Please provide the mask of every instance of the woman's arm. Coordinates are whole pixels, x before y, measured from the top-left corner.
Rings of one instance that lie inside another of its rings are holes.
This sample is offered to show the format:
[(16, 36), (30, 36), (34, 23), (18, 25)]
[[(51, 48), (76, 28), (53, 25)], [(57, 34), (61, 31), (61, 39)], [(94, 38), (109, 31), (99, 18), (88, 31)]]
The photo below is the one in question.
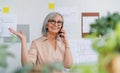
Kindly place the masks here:
[(62, 29), (61, 32), (63, 33), (60, 34), (64, 44), (65, 44), (65, 48), (64, 59), (64, 65), (66, 68), (70, 68), (72, 66), (73, 62), (73, 58), (71, 53), (70, 48), (68, 44), (68, 41), (66, 37), (66, 33), (65, 30)]
[(71, 67), (73, 63), (73, 59), (70, 49), (68, 45), (68, 42), (65, 43), (65, 48), (64, 61), (64, 65), (66, 68), (70, 68)]
[(30, 61), (29, 60), (27, 47), (26, 40), (21, 40), (21, 61), (22, 65), (25, 65), (29, 63)]
[(23, 30), (21, 30), (17, 32), (11, 28), (9, 28), (9, 31), (14, 34), (18, 37), (20, 38), (21, 42), (21, 61), (22, 65), (24, 65), (28, 63), (29, 63), (29, 59), (28, 54), (26, 42), (26, 37), (24, 33), (21, 31)]

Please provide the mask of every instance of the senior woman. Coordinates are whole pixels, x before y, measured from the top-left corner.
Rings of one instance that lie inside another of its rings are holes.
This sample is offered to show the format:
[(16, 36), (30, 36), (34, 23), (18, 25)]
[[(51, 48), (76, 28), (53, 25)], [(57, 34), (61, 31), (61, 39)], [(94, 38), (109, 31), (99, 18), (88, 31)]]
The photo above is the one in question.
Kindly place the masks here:
[(65, 30), (63, 28), (63, 24), (64, 22), (63, 17), (60, 13), (54, 12), (52, 12), (48, 14), (45, 19), (43, 24), (42, 31), (42, 36), (32, 41), (30, 49), (27, 52), (26, 38), (25, 34), (21, 31), (23, 30), (18, 31), (18, 32), (14, 30), (11, 28), (9, 28), (10, 32), (16, 35), (20, 38), (21, 42), (21, 61), (22, 65), (24, 65), (28, 63), (31, 63), (34, 67), (34, 73), (36, 73), (41, 68), (42, 64), (47, 64), (56, 62), (60, 62), (63, 63), (64, 67), (66, 68), (70, 68), (72, 66), (73, 60), (69, 45), (68, 44), (68, 43)]

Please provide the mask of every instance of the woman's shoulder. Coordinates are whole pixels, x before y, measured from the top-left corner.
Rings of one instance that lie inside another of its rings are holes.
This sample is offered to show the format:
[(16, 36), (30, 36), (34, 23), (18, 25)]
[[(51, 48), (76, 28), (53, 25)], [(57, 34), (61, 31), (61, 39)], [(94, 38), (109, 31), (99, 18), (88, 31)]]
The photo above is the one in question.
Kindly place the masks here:
[(45, 38), (46, 37), (43, 36), (39, 37), (33, 40), (32, 43), (33, 44), (37, 46), (41, 46), (43, 43)]
[(33, 40), (32, 42), (42, 42), (47, 38), (44, 36), (40, 36), (42, 37), (39, 37)]

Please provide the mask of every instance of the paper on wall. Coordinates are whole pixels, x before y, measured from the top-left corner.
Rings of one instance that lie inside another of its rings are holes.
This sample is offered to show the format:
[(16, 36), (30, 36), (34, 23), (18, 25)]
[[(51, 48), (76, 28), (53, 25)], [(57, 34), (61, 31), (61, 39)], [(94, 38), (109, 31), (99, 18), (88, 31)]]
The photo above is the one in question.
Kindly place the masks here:
[(0, 36), (5, 37), (10, 37), (11, 35), (10, 31), (7, 29), (10, 27), (14, 29), (15, 31), (17, 28), (17, 19), (16, 15), (12, 14), (0, 14), (0, 25), (1, 29), (0, 27), (1, 35)]
[(0, 22), (0, 35), (2, 31), (1, 19)]
[(89, 33), (90, 29), (90, 24), (93, 23), (97, 18), (98, 20), (98, 16), (94, 16), (92, 17), (83, 17), (83, 32), (85, 33)]

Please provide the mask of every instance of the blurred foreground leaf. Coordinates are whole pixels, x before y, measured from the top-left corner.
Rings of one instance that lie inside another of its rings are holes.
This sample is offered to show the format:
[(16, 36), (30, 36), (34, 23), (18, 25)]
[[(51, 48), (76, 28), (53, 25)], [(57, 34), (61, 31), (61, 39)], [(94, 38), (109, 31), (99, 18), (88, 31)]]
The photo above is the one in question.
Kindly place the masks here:
[(98, 73), (98, 65), (96, 64), (85, 64), (81, 65), (77, 64), (79, 65), (73, 65), (71, 69), (71, 72), (74, 73)]
[(56, 63), (47, 64), (43, 64), (41, 73), (53, 73), (53, 71), (60, 72), (61, 72), (65, 69), (64, 68), (63, 64), (59, 62), (54, 62)]
[(8, 45), (3, 45), (5, 44), (1, 45), (0, 46), (0, 67), (6, 68), (8, 66), (7, 61), (7, 57), (10, 57), (8, 56), (13, 57), (15, 56), (11, 53), (7, 51)]
[(32, 68), (30, 65), (26, 65), (22, 67), (20, 67), (13, 72), (14, 73), (30, 73), (30, 72)]

